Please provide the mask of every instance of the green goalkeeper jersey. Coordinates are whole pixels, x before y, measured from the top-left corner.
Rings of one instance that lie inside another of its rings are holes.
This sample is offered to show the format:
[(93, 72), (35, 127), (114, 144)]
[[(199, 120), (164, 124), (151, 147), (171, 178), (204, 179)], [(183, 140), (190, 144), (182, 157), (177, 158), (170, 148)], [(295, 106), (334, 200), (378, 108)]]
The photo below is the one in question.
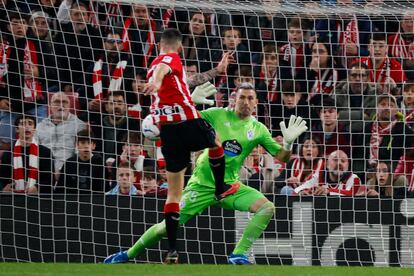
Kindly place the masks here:
[[(246, 119), (242, 120), (237, 116), (234, 110), (227, 108), (211, 108), (201, 112), (201, 117), (210, 123), (218, 134), (223, 146), (225, 157), (226, 168), (225, 173), (225, 183), (231, 183), (239, 181), (239, 172), (244, 161), (247, 157), (257, 145), (261, 145), (273, 156), (277, 154), (281, 149), (281, 145), (274, 141), (265, 125), (259, 122), (252, 116)], [(208, 148), (200, 156), (197, 161), (196, 167), (189, 181), (189, 186), (194, 185), (200, 185), (215, 188), (214, 177), (210, 168), (208, 154)]]

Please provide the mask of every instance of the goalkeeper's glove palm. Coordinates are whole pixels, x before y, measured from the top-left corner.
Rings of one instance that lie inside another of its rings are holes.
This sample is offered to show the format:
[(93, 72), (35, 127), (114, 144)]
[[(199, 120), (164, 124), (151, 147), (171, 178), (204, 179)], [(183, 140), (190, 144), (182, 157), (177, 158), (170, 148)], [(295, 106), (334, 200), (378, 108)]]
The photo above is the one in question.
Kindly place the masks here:
[(288, 128), (287, 129), (284, 121), (280, 122), (280, 127), (283, 137), (283, 148), (288, 151), (291, 151), (293, 146), (293, 142), (303, 133), (309, 128), (306, 125), (306, 121), (301, 118), (300, 116), (296, 117), (295, 115), (291, 115), (290, 119), (289, 120)]
[(192, 101), (196, 104), (206, 104), (212, 106), (214, 105), (214, 100), (206, 99), (209, 97), (217, 93), (216, 87), (212, 84), (209, 82), (207, 82), (203, 84), (196, 87), (191, 95)]

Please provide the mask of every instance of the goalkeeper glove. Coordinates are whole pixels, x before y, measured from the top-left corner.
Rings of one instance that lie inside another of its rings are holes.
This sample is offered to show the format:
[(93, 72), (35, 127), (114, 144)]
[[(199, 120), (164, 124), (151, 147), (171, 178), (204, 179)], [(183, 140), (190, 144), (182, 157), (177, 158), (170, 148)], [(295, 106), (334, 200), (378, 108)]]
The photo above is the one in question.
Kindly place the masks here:
[(196, 104), (206, 104), (211, 106), (214, 105), (214, 100), (210, 100), (206, 98), (217, 93), (217, 91), (214, 85), (209, 82), (207, 82), (203, 84), (196, 87), (191, 95), (192, 101)]
[(287, 129), (284, 121), (280, 122), (280, 127), (283, 137), (283, 148), (287, 151), (291, 151), (293, 146), (293, 142), (304, 132), (309, 128), (306, 125), (306, 121), (303, 120), (300, 116), (296, 117), (295, 115), (291, 115), (289, 122), (288, 128)]

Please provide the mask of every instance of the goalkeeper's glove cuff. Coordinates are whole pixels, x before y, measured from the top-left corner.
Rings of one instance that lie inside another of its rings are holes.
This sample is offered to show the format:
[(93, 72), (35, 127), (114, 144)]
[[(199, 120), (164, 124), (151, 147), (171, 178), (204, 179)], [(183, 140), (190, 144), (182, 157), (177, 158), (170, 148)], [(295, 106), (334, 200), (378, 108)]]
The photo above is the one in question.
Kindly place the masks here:
[(292, 151), (293, 145), (293, 143), (288, 143), (284, 140), (286, 139), (283, 139), (283, 149), (287, 151)]

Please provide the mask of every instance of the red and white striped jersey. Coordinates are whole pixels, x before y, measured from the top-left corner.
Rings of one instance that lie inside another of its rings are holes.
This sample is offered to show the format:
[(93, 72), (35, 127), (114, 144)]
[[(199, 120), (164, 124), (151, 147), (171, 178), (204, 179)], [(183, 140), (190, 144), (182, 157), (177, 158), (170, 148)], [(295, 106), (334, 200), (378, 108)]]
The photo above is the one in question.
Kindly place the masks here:
[(159, 64), (162, 63), (170, 67), (170, 73), (165, 76), (160, 89), (152, 98), (151, 113), (154, 117), (155, 123), (170, 122), (176, 122), (200, 118), (200, 116), (192, 101), (187, 83), (185, 72), (182, 65), (180, 57), (177, 53), (160, 54), (150, 65), (147, 75), (147, 81), (151, 80), (154, 71)]

